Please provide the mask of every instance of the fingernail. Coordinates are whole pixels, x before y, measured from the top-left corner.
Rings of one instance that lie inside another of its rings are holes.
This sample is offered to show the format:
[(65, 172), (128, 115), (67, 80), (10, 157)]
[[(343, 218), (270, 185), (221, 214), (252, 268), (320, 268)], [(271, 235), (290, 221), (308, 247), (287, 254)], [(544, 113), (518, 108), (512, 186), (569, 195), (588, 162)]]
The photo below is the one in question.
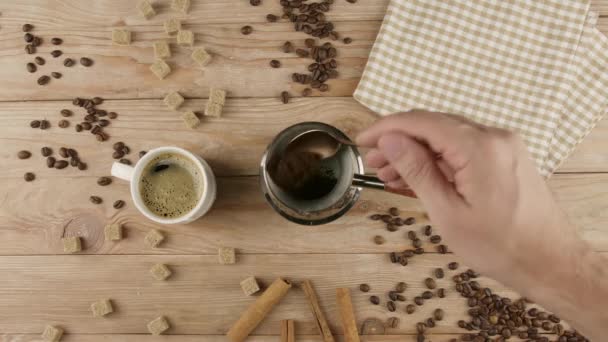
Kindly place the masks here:
[(399, 134), (386, 134), (379, 139), (378, 146), (380, 150), (388, 160), (395, 160), (399, 158), (404, 152), (404, 137)]

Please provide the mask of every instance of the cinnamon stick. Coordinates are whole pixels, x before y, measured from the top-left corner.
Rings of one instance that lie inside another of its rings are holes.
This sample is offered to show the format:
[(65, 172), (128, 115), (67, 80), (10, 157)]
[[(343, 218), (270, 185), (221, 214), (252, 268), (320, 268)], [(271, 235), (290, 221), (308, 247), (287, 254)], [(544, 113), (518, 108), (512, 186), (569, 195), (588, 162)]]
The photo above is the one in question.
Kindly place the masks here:
[(295, 342), (295, 325), (293, 320), (289, 319), (290, 320), (282, 320), (281, 323), (281, 342)]
[(243, 342), (247, 337), (257, 326), (280, 300), (283, 298), (291, 287), (291, 283), (288, 281), (278, 277), (264, 292), (241, 316), (237, 322), (235, 322), (228, 332), (227, 336), (231, 342)]
[(301, 285), (302, 288), (309, 302), (311, 310), (315, 319), (316, 324), (320, 334), (324, 342), (335, 342), (328, 324), (324, 314), (321, 309), (316, 292), (312, 286), (312, 283), (308, 280), (304, 280)]
[(353, 308), (350, 292), (349, 288), (339, 288), (336, 290), (337, 298), (337, 302), (340, 315), (341, 316), (344, 333), (345, 342), (358, 342), (360, 341)]

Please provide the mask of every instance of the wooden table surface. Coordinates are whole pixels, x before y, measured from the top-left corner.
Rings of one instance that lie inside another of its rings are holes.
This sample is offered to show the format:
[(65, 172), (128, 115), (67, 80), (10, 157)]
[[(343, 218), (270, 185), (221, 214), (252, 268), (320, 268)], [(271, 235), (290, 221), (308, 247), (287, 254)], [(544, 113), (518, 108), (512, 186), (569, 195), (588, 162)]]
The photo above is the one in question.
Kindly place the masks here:
[[(262, 6), (252, 8), (246, 0), (195, 0), (184, 24), (196, 34), (196, 45), (204, 45), (215, 57), (203, 72), (194, 67), (184, 49), (175, 49), (171, 63), (175, 71), (161, 82), (150, 73), (147, 66), (153, 61), (152, 42), (165, 36), (161, 21), (174, 15), (163, 0), (158, 16), (147, 22), (137, 15), (134, 0), (19, 0), (0, 3), (0, 323), (0, 341), (35, 341), (46, 324), (58, 324), (66, 329), (66, 342), (135, 341), (213, 342), (226, 340), (222, 335), (255, 298), (243, 296), (238, 282), (253, 274), (267, 284), (278, 276), (312, 280), (335, 333), (341, 333), (335, 301), (335, 288), (370, 283), (372, 292), (383, 296), (397, 281), (406, 281), (410, 286), (405, 294), (410, 299), (423, 290), (423, 280), (436, 267), (457, 259), (452, 255), (428, 253), (414, 259), (407, 268), (390, 264), (386, 253), (406, 247), (405, 230), (389, 234), (366, 216), (394, 205), (418, 219), (416, 230), (425, 222), (420, 202), (367, 190), (350, 214), (334, 223), (312, 229), (291, 224), (275, 214), (263, 200), (258, 186), (257, 163), (268, 142), (283, 128), (302, 121), (322, 121), (337, 126), (351, 136), (375, 120), (376, 116), (350, 97), (361, 75), (388, 0), (359, 0), (355, 5), (339, 0), (328, 14), (339, 32), (354, 39), (351, 45), (338, 44), (340, 78), (329, 81), (331, 89), (321, 97), (295, 98), (287, 105), (277, 99), (283, 89), (299, 95), (300, 86), (290, 83), (291, 72), (303, 72), (309, 61), (282, 53), (278, 47), (287, 39), (301, 46), (306, 35), (294, 32), (289, 23), (265, 23), (266, 13), (279, 13), (279, 1), (263, 0)], [(182, 146), (208, 159), (218, 177), (218, 199), (211, 213), (190, 225), (162, 227), (143, 218), (131, 204), (127, 183), (117, 180), (107, 188), (96, 185), (96, 178), (110, 173), (112, 142), (125, 141), (134, 152), (165, 145)], [(549, 183), (564, 209), (596, 251), (608, 252), (608, 121), (602, 121)], [(387, 335), (365, 338), (371, 341), (414, 341), (415, 324), (440, 306), (446, 310), (446, 318), (432, 330), (431, 341), (446, 341), (462, 332), (455, 323), (466, 316), (466, 305), (446, 279), (439, 282), (448, 288), (448, 298), (431, 301), (412, 315), (406, 315), (402, 307), (396, 314), (402, 324)], [(107, 130), (111, 142), (99, 143), (86, 133), (77, 133), (72, 128), (57, 128), (61, 108), (73, 109), (71, 101), (75, 96), (106, 98), (101, 108), (118, 112), (119, 116)], [(294, 319), (299, 341), (320, 340), (303, 292), (295, 289), (260, 325), (251, 341), (277, 341), (281, 319)], [(200, 111), (204, 107), (210, 85), (226, 89), (230, 94), (222, 118), (206, 119), (197, 130), (187, 130), (177, 114), (167, 109), (160, 99), (171, 90), (178, 90), (188, 97), (185, 108)], [(88, 171), (47, 169), (39, 151), (42, 146), (76, 148), (89, 166)], [(47, 42), (37, 50), (48, 62), (35, 74), (26, 73), (25, 64), (34, 58), (24, 53), (22, 24), (35, 24), (34, 32)], [(58, 59), (50, 58), (50, 37), (62, 37), (64, 57), (90, 56), (96, 62), (92, 68), (64, 68)], [(371, 317), (385, 319), (391, 316), (384, 308), (370, 305), (366, 294), (352, 291), (358, 322)], [(146, 323), (162, 313), (173, 323), (168, 337), (155, 338), (147, 334)], [(92, 318), (88, 305), (101, 298), (113, 298), (118, 312), (106, 318)], [(113, 27), (126, 25), (135, 32), (132, 47), (115, 47), (109, 39)], [(82, 236), (87, 249), (77, 256), (63, 254), (61, 236)], [(153, 281), (147, 270), (159, 261), (171, 265), (176, 274), (167, 282)], [(142, 238), (153, 227), (166, 231), (169, 239), (158, 250), (146, 247)], [(109, 223), (121, 223), (127, 230), (126, 238), (118, 243), (104, 241), (103, 226)], [(230, 266), (218, 265), (216, 253), (220, 244), (238, 249), (238, 264)], [(608, 32), (608, 0), (594, 0), (592, 8), (607, 16), (599, 19), (600, 30)], [(63, 72), (63, 78), (41, 88), (35, 79), (51, 71)], [(46, 131), (30, 129), (29, 121), (43, 118), (50, 120), (53, 126)], [(516, 294), (488, 278), (481, 282), (515, 298)], [(22, 148), (34, 152), (29, 160), (17, 160), (16, 155)], [(247, 37), (240, 34), (240, 26), (251, 24), (255, 32)], [(377, 233), (385, 236), (387, 243), (378, 247), (371, 240)], [(125, 210), (112, 209), (113, 200), (128, 200)], [(33, 171), (38, 178), (32, 183), (23, 182), (23, 173)], [(106, 201), (95, 207), (87, 199), (94, 193)], [(268, 68), (269, 59), (279, 59), (284, 66), (277, 70)]]

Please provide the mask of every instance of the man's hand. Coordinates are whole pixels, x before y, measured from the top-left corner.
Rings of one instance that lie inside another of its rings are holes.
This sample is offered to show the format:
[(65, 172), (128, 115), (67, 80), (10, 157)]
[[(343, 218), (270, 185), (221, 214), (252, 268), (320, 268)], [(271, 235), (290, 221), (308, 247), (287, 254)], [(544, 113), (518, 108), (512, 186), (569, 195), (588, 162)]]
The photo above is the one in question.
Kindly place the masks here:
[[(584, 290), (575, 286), (583, 268), (580, 263), (596, 263), (600, 257), (592, 252), (589, 246), (580, 239), (577, 232), (557, 205), (550, 191), (531, 160), (525, 145), (517, 135), (504, 130), (482, 126), (455, 116), (431, 112), (415, 111), (383, 118), (359, 135), (357, 145), (372, 148), (366, 157), (368, 165), (378, 169), (378, 176), (390, 186), (398, 187), (406, 184), (413, 189), (422, 202), (432, 222), (439, 226), (449, 247), (471, 267), (510, 286), (569, 319), (589, 334), (594, 333), (588, 322), (580, 322), (581, 317), (570, 311), (580, 305), (580, 311), (589, 310), (583, 303), (565, 303), (561, 297), (566, 292)], [(608, 290), (606, 272), (603, 279), (585, 285), (597, 285), (592, 289), (598, 295)], [(556, 288), (556, 282), (567, 282), (554, 292), (545, 288)], [(605, 329), (606, 325), (596, 325), (595, 329)]]

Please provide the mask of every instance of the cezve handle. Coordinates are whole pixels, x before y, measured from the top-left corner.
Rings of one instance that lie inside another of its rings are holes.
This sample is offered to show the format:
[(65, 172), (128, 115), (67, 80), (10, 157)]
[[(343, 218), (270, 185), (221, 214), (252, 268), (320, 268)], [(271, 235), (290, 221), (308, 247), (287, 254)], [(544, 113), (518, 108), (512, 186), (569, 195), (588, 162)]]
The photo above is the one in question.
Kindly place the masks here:
[(378, 189), (412, 198), (417, 198), (416, 194), (409, 187), (395, 188), (388, 186), (378, 178), (374, 176), (363, 175), (359, 174), (355, 174), (353, 178), (352, 185), (361, 187)]

